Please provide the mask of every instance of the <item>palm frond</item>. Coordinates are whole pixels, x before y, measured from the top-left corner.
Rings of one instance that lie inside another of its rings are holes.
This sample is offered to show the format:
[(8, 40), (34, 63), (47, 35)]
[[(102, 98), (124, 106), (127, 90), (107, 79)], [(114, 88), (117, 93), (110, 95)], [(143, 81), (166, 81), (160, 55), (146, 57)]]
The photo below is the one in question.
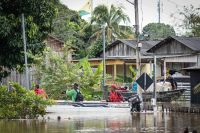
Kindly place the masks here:
[[(95, 23), (96, 24), (100, 27), (104, 25), (106, 25), (106, 37), (108, 41), (109, 42), (113, 41), (115, 38), (120, 37), (125, 35), (125, 33), (123, 34), (121, 33), (125, 31), (122, 31), (120, 30), (119, 25), (122, 21), (125, 22), (129, 22), (130, 20), (127, 15), (123, 12), (122, 8), (118, 7), (116, 7), (113, 5), (112, 4), (110, 9), (104, 5), (100, 5), (95, 8), (93, 14), (91, 21), (91, 23)], [(99, 34), (102, 33), (101, 29), (99, 28), (99, 31), (95, 31), (95, 33), (90, 37), (90, 41), (91, 40), (95, 38), (99, 38), (99, 37), (103, 35)], [(96, 36), (100, 36), (98, 37)]]
[(91, 36), (89, 39), (89, 42), (95, 41), (96, 40), (102, 36), (102, 29), (100, 28), (98, 28)]

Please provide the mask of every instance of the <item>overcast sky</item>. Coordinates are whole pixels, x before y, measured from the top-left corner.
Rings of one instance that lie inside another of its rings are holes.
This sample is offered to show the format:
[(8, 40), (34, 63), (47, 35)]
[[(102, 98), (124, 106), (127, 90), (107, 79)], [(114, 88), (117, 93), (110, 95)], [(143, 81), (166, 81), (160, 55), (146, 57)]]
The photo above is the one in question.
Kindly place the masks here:
[[(175, 30), (179, 33), (182, 32), (182, 28), (180, 28), (177, 26), (176, 25), (182, 23), (180, 22), (184, 19), (178, 14), (183, 8), (183, 6), (187, 6), (192, 5), (196, 7), (200, 7), (200, 0), (160, 0), (161, 2), (161, 22), (164, 23), (169, 24), (173, 26), (175, 26)], [(140, 30), (147, 24), (153, 22), (158, 22), (158, 18), (157, 5), (158, 0), (138, 0), (139, 6)], [(124, 0), (93, 0), (94, 6), (95, 7), (100, 4), (110, 5), (113, 4), (117, 6), (122, 6), (124, 7), (124, 11), (130, 18), (131, 22), (128, 24), (126, 25), (134, 25), (135, 21), (134, 20), (134, 6)], [(85, 0), (61, 0), (62, 3), (66, 5), (71, 9), (78, 11), (85, 2)], [(87, 19), (89, 17), (87, 16), (83, 17)], [(129, 1), (133, 1), (135, 0), (131, 0)], [(171, 15), (174, 14), (173, 16)]]

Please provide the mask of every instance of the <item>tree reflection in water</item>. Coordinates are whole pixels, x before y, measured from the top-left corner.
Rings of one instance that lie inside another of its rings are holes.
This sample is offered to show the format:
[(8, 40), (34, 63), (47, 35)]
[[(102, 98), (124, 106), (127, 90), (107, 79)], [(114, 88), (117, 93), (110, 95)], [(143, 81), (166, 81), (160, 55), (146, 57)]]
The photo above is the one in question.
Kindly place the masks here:
[[(159, 113), (154, 117), (153, 113), (131, 113), (128, 111), (120, 113), (127, 113), (122, 115), (118, 114), (102, 115), (101, 117), (97, 112), (96, 114), (97, 116), (92, 115), (92, 117), (84, 117), (86, 118), (78, 117), (69, 119), (65, 119), (62, 115), (60, 122), (55, 119), (41, 120), (0, 120), (0, 132), (3, 133), (52, 133), (57, 132), (61, 133), (86, 132), (92, 132), (96, 133), (100, 132), (107, 132), (111, 133), (120, 132), (132, 133), (147, 132), (160, 132), (165, 133), (169, 132), (176, 133), (183, 132), (186, 127), (191, 131), (195, 130), (200, 131), (200, 125), (199, 127), (200, 119), (200, 115), (191, 114), (183, 113)], [(114, 113), (116, 112), (111, 112)]]

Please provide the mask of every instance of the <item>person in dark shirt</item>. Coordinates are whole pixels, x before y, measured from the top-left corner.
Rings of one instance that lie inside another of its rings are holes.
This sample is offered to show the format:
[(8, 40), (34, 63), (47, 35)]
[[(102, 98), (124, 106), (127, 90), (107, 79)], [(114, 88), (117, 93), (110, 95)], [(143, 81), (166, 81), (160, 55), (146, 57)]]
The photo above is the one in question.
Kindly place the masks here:
[(177, 83), (174, 78), (170, 75), (167, 79), (167, 81), (169, 81), (171, 83), (172, 89), (173, 90), (177, 89)]

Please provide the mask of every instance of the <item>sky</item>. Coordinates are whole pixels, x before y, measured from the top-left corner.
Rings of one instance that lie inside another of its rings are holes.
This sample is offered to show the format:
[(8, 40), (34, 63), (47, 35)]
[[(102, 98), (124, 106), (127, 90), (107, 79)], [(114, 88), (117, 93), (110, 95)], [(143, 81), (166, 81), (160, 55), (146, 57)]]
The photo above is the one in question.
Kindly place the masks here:
[[(179, 28), (181, 27), (179, 26), (183, 20), (183, 17), (179, 15), (179, 12), (183, 10), (183, 6), (187, 6), (192, 5), (195, 7), (200, 7), (200, 0), (160, 0), (161, 4), (161, 23), (169, 24), (173, 26), (174, 27), (177, 34), (184, 32), (183, 28)], [(138, 0), (139, 6), (138, 4), (139, 10), (139, 23), (140, 31), (141, 31), (143, 27), (149, 23), (154, 22), (158, 22), (158, 10), (157, 6), (158, 0)], [(130, 20), (130, 23), (124, 24), (131, 26), (135, 24), (134, 5), (133, 5), (129, 3), (125, 0), (93, 0), (94, 9), (97, 5), (104, 4), (109, 6), (109, 5), (113, 4), (116, 6), (122, 6), (125, 13), (129, 16)], [(70, 8), (70, 9), (78, 11), (82, 7), (86, 0), (61, 0), (61, 4), (62, 3)], [(84, 17), (83, 18), (87, 20), (89, 17), (89, 15)], [(130, 0), (128, 1), (134, 2), (134, 0)]]

